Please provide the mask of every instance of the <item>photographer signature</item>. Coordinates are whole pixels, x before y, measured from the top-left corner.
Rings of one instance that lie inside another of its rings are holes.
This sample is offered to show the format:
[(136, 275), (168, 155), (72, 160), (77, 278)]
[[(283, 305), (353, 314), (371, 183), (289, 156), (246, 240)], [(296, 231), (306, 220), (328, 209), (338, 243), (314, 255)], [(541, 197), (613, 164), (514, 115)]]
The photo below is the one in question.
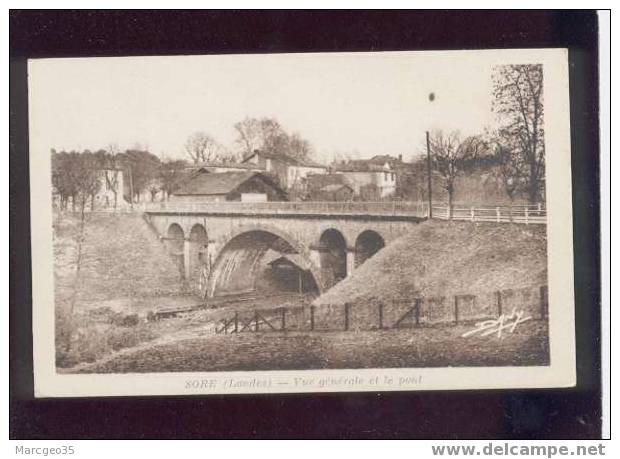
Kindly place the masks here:
[(498, 338), (502, 338), (502, 331), (507, 330), (511, 333), (513, 333), (517, 325), (531, 319), (531, 316), (524, 317), (524, 312), (513, 309), (509, 315), (502, 314), (496, 319), (486, 320), (475, 324), (475, 328), (461, 335), (463, 338), (479, 333), (479, 336), (487, 336), (496, 333)]

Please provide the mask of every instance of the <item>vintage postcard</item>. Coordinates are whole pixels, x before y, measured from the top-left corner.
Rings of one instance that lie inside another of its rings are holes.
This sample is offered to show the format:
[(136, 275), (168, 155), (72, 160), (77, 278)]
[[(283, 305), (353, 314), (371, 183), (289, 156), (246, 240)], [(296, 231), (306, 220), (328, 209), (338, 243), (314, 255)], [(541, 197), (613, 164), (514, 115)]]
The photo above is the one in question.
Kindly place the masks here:
[(35, 393), (37, 397), (83, 396), (477, 389), (568, 387), (575, 385), (575, 360), (568, 63), (566, 49), (288, 54), (51, 59), (31, 60), (28, 66)]

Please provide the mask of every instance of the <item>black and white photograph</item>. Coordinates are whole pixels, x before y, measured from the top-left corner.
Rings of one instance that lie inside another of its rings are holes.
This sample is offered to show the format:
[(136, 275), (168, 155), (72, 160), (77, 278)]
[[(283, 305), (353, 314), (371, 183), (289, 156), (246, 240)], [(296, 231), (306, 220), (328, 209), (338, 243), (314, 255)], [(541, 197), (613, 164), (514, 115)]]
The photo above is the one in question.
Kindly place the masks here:
[[(574, 379), (570, 181), (570, 143), (567, 120), (568, 85), (566, 51), (558, 50), (332, 53), (43, 59), (29, 62), (32, 198), (33, 252), (46, 261), (34, 265), (48, 291), (34, 292), (35, 386), (44, 395), (71, 392), (72, 378), (91, 375), (93, 394), (139, 390), (130, 377), (184, 374), (177, 388), (149, 388), (154, 391), (235, 392), (392, 389), (570, 386)], [(488, 378), (488, 368), (498, 369), (499, 378)], [(533, 371), (533, 377), (520, 377), (518, 371)], [(457, 370), (473, 371), (459, 378)]]

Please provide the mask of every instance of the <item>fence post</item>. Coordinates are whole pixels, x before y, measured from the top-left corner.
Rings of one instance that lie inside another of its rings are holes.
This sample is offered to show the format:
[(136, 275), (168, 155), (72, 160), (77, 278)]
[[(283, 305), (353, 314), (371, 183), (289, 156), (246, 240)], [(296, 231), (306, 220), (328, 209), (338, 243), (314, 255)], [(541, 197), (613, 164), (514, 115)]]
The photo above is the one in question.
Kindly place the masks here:
[(458, 324), (459, 317), (458, 302), (458, 297), (456, 294), (454, 297), (454, 318), (455, 324)]
[(380, 302), (378, 304), (378, 323), (379, 321), (378, 327), (379, 329), (383, 329), (383, 304), (384, 303)]
[(284, 331), (285, 331), (286, 327), (286, 322), (285, 318), (286, 312), (286, 307), (282, 307), (281, 310), (281, 330)]
[(529, 224), (529, 210), (528, 206), (525, 206), (525, 223), (526, 225)]
[(537, 205), (538, 212), (538, 216), (540, 216), (541, 210), (541, 204), (540, 201)]
[(475, 220), (475, 214), (474, 207), (471, 207), (470, 212), (470, 218), (472, 222)]
[(496, 207), (496, 220), (498, 224), (500, 221), (500, 208), (498, 207)]
[(420, 298), (416, 298), (415, 301), (415, 325), (417, 328), (420, 324), (420, 308), (421, 300)]
[(498, 313), (497, 312), (498, 317), (502, 315), (502, 300), (501, 291), (497, 291), (496, 294), (497, 303), (497, 307)]
[(235, 311), (234, 320), (234, 333), (238, 333), (238, 313), (239, 312)]
[(312, 305), (310, 307), (310, 330), (313, 331), (314, 331), (315, 327), (315, 307), (316, 306)]
[(344, 330), (347, 331), (349, 330), (349, 317), (350, 303), (344, 303)]
[(257, 311), (255, 311), (255, 315), (254, 319), (255, 323), (255, 331), (259, 331), (259, 315)]

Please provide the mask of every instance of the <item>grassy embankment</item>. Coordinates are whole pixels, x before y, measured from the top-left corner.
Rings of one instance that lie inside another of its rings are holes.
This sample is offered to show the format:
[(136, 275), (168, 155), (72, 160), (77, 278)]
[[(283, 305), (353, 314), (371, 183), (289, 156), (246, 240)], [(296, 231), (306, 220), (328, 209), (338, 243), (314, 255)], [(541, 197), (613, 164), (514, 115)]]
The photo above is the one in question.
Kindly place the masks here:
[(56, 217), (54, 227), (54, 256), (56, 327), (56, 354), (58, 367), (65, 367), (87, 361), (93, 361), (113, 351), (132, 346), (159, 336), (162, 332), (141, 319), (142, 313), (157, 303), (171, 304), (189, 301), (182, 294), (182, 285), (179, 271), (165, 251), (163, 246), (140, 215), (86, 214), (83, 229), (78, 215), (66, 214)]
[(355, 270), (353, 274), (317, 299), (315, 304), (329, 304), (368, 300), (379, 297), (386, 300), (416, 296), (426, 297), (468, 294), (478, 295), (499, 290), (516, 289), (541, 286), (547, 284), (546, 225), (519, 225), (437, 221), (423, 223), (382, 250)]

